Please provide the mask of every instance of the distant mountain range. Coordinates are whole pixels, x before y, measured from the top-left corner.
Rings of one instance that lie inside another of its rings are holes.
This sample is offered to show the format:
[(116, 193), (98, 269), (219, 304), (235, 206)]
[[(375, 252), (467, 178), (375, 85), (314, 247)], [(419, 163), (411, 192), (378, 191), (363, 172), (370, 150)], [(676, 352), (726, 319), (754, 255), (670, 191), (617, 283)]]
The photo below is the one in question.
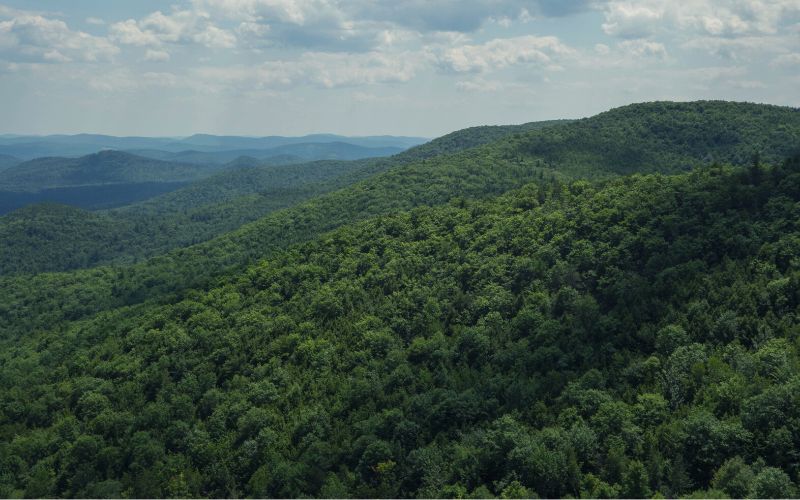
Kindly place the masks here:
[(142, 157), (119, 151), (104, 151), (77, 158), (45, 157), (23, 162), (0, 172), (0, 188), (17, 191), (37, 191), (50, 188), (143, 182), (187, 182), (209, 175), (219, 169), (186, 163), (168, 162)]
[(72, 204), (85, 208), (106, 208), (131, 203), (176, 189), (190, 182), (213, 174), (227, 167), (220, 165), (203, 165), (181, 162), (170, 162), (142, 157), (119, 151), (103, 151), (77, 158), (51, 157), (39, 158), (15, 164), (0, 170), (0, 213), (33, 203), (48, 201)]
[(0, 135), (0, 214), (32, 203), (49, 202), (63, 203), (89, 209), (109, 208), (129, 204), (177, 189), (190, 182), (233, 168), (282, 166), (322, 160), (346, 161), (395, 155), (425, 140), (420, 138), (383, 136), (350, 138), (326, 134), (298, 137), (248, 137), (197, 135), (186, 138), (115, 137), (100, 135), (81, 134), (72, 136), (59, 135), (42, 137)]
[[(295, 137), (272, 136), (262, 137), (221, 136), (198, 134), (183, 138), (165, 137), (121, 137), (91, 134), (71, 135), (24, 136), (0, 135), (0, 155), (8, 155), (24, 160), (47, 156), (80, 156), (95, 153), (106, 149), (123, 150), (147, 150), (171, 153), (179, 153), (188, 151), (201, 152), (215, 152), (245, 150), (266, 150), (293, 145), (303, 145), (300, 149), (308, 149), (310, 144), (318, 145), (336, 143), (334, 150), (344, 144), (354, 147), (367, 148), (388, 148), (395, 152), (426, 142), (427, 139), (418, 137), (384, 136), (349, 137), (331, 134), (317, 134)], [(230, 157), (227, 161), (243, 154), (255, 155), (247, 152)], [(378, 156), (377, 152), (373, 151), (366, 156)], [(287, 153), (279, 151), (275, 155)], [(350, 152), (348, 159), (355, 153)], [(258, 155), (265, 157), (271, 155)]]
[(273, 165), (294, 163), (317, 160), (351, 160), (394, 155), (405, 150), (405, 147), (389, 146), (369, 147), (346, 142), (337, 141), (333, 142), (307, 142), (281, 145), (264, 149), (235, 149), (216, 151), (203, 151), (195, 149), (172, 152), (161, 149), (135, 149), (126, 151), (140, 156), (162, 160), (204, 164), (224, 164), (242, 157), (249, 157)]

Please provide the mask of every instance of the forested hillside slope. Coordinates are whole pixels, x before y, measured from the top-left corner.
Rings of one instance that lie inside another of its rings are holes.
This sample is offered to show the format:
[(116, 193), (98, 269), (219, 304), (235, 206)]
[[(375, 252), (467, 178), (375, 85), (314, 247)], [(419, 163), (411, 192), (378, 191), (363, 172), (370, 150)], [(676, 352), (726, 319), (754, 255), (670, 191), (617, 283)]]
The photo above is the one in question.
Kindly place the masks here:
[[(536, 129), (561, 122), (536, 122), (522, 126), (486, 127), (492, 131), (489, 135), (481, 127), (462, 130), (432, 141), (421, 150), (398, 154), (392, 157), (349, 161), (321, 161), (294, 165), (258, 166), (259, 160), (245, 161), (243, 167), (236, 168), (230, 163), (222, 172), (166, 194), (117, 209), (107, 214), (120, 224), (109, 226), (103, 234), (94, 234), (85, 228), (77, 211), (66, 211), (58, 222), (58, 234), (47, 235), (47, 228), (54, 228), (59, 213), (51, 204), (44, 209), (51, 224), (41, 226), (39, 219), (30, 216), (41, 212), (26, 210), (8, 219), (0, 218), (0, 230), (16, 242), (13, 246), (0, 247), (0, 275), (52, 271), (61, 271), (110, 263), (123, 263), (158, 254), (176, 248), (202, 242), (253, 221), (275, 210), (288, 207), (324, 193), (353, 184), (372, 175), (425, 158), (452, 153), (485, 143), (487, 136), (494, 138), (504, 137), (521, 129)], [(96, 217), (86, 212), (87, 226), (92, 227)], [(62, 245), (63, 237), (70, 240), (68, 245)]]
[[(78, 267), (115, 262), (128, 262), (210, 239), (280, 209), (384, 172), (388, 174), (367, 181), (375, 184), (363, 190), (355, 186), (339, 195), (339, 201), (315, 200), (313, 209), (302, 208), (307, 229), (299, 231), (312, 236), (341, 223), (403, 207), (441, 203), (454, 196), (480, 197), (494, 195), (540, 177), (603, 178), (635, 171), (676, 172), (717, 160), (743, 166), (757, 154), (770, 163), (797, 152), (800, 141), (800, 112), (791, 108), (741, 103), (704, 101), (691, 103), (649, 103), (627, 106), (578, 121), (560, 120), (502, 127), (475, 127), (452, 133), (387, 159), (307, 164), (294, 167), (268, 167), (231, 170), (148, 202), (112, 213), (126, 234), (94, 238), (83, 230), (74, 231), (77, 239), (69, 247), (83, 249), (83, 254), (96, 256)], [(56, 258), (44, 260), (33, 254), (30, 262), (5, 256), (0, 248), (0, 274), (73, 269), (74, 259), (57, 257), (59, 250), (54, 238), (45, 252)], [(248, 249), (227, 252), (223, 260), (228, 264), (241, 254), (261, 255), (263, 234), (243, 238)], [(297, 233), (290, 214), (271, 225), (252, 230), (275, 235), (279, 242), (284, 232)], [(342, 198), (369, 197), (358, 203), (342, 202)], [(127, 240), (128, 245), (107, 245), (108, 241)], [(24, 231), (25, 225), (18, 220), (16, 229)], [(337, 214), (327, 218), (326, 210), (334, 210)], [(135, 233), (126, 233), (132, 224)], [(73, 217), (64, 223), (77, 222)]]
[[(101, 268), (62, 274), (0, 278), (0, 300), (9, 306), (5, 313), (0, 313), (0, 328), (11, 332), (28, 330), (58, 323), (61, 318), (77, 318), (111, 307), (136, 304), (148, 300), (169, 300), (191, 288), (208, 286), (220, 276), (279, 251), (292, 244), (309, 240), (341, 225), (422, 205), (435, 206), (459, 197), (471, 199), (492, 197), (530, 182), (554, 178), (587, 177), (607, 177), (615, 175), (610, 165), (606, 170), (569, 164), (555, 167), (541, 160), (514, 153), (514, 149), (531, 134), (546, 133), (547, 128), (450, 155), (445, 155), (393, 167), (391, 163), (373, 164), (380, 173), (345, 188), (319, 196), (286, 209), (271, 213), (261, 219), (202, 244), (180, 249), (131, 266)], [(790, 126), (797, 113), (791, 108), (766, 107), (775, 119), (785, 119)], [(749, 148), (771, 132), (765, 123), (759, 134), (748, 136), (746, 145), (734, 144), (730, 148)], [(752, 105), (732, 103), (728, 110), (748, 108)], [(696, 109), (697, 103), (686, 103), (683, 108)], [(696, 164), (703, 165), (701, 154), (697, 152)], [(714, 134), (714, 129), (709, 126), (703, 133)], [(641, 105), (643, 111), (657, 107)], [(792, 145), (778, 145), (782, 149), (791, 149)], [(665, 154), (678, 150), (675, 146)], [(58, 307), (43, 306), (46, 302)], [(641, 121), (649, 116), (644, 112)]]
[(537, 156), (557, 169), (581, 172), (581, 176), (607, 171), (619, 174), (638, 172), (679, 172), (688, 170), (700, 164), (719, 162), (741, 165), (747, 164), (758, 153), (765, 162), (777, 162), (800, 151), (800, 109), (760, 104), (719, 101), (699, 101), (686, 103), (657, 102), (628, 105), (557, 127), (547, 128), (509, 139), (505, 150), (523, 156)]
[[(32, 328), (5, 331), (0, 361), (0, 496), (135, 496), (511, 497), (720, 496), (790, 497), (797, 494), (800, 429), (798, 311), (800, 304), (800, 160), (766, 166), (756, 163), (742, 169), (710, 165), (682, 175), (635, 175), (596, 183), (542, 178), (494, 199), (466, 200), (477, 189), (502, 191), (504, 177), (457, 188), (463, 197), (440, 206), (398, 210), (444, 197), (435, 182), (426, 193), (403, 189), (390, 214), (346, 226), (284, 251), (275, 242), (268, 259), (221, 277), (217, 284), (176, 299), (113, 309), (79, 319), (82, 312)], [(446, 184), (473, 177), (470, 164), (461, 164)], [(121, 270), (111, 288), (137, 288)], [(109, 291), (76, 288), (91, 301)], [(372, 199), (350, 195), (337, 209)], [(0, 303), (5, 318), (17, 305), (4, 299)], [(56, 309), (43, 295), (36, 307)], [(292, 220), (301, 226), (310, 204)], [(364, 182), (354, 189), (368, 191), (377, 185)], [(114, 274), (101, 268), (81, 273)]]
[(450, 154), (497, 141), (511, 135), (537, 130), (558, 125), (562, 125), (571, 122), (571, 120), (550, 120), (534, 122), (518, 125), (488, 126), (480, 126), (467, 128), (450, 133), (426, 143), (414, 147), (398, 155), (404, 159), (413, 160), (420, 160), (444, 154)]
[(365, 178), (371, 172), (369, 162), (315, 162), (301, 165), (236, 169), (204, 179), (183, 188), (149, 200), (110, 211), (90, 212), (53, 204), (37, 205), (18, 210), (0, 219), (0, 233), (9, 244), (0, 248), (0, 275), (70, 270), (114, 262), (121, 264), (208, 240), (267, 214), (352, 183), (362, 174)]

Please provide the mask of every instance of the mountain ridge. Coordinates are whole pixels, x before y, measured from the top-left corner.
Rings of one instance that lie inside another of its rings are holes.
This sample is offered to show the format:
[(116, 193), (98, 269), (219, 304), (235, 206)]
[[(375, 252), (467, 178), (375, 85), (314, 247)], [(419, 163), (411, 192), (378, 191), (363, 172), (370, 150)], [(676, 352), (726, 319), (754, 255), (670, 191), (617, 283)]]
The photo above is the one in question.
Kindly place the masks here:
[[(195, 287), (201, 287), (229, 270), (261, 259), (282, 248), (316, 237), (341, 225), (396, 211), (445, 203), (452, 198), (479, 199), (499, 195), (506, 191), (540, 179), (607, 178), (619, 175), (611, 163), (608, 170), (589, 166), (577, 168), (575, 163), (551, 164), (534, 156), (519, 155), (519, 145), (539, 136), (549, 141), (560, 128), (573, 126), (568, 124), (508, 136), (488, 145), (483, 145), (452, 154), (394, 165), (383, 160), (369, 164), (375, 174), (346, 187), (301, 202), (248, 223), (235, 230), (194, 246), (175, 250), (128, 268), (128, 288), (119, 287), (115, 296), (107, 298), (118, 304), (136, 303), (148, 294), (164, 295)], [(678, 159), (691, 158), (697, 167), (710, 165), (701, 153), (695, 157), (679, 155)], [(97, 279), (98, 273), (82, 275), (79, 271), (74, 277), (90, 281)], [(764, 127), (772, 126), (771, 120), (762, 120), (757, 124)], [(787, 108), (781, 108), (776, 118), (785, 116)], [(669, 161), (676, 157), (671, 153), (664, 156)], [(98, 279), (103, 281), (111, 278), (112, 273)], [(668, 165), (667, 172), (680, 170)], [(623, 141), (629, 142), (632, 138), (623, 135)], [(747, 138), (755, 141), (757, 134)], [(736, 103), (728, 109), (738, 109)]]

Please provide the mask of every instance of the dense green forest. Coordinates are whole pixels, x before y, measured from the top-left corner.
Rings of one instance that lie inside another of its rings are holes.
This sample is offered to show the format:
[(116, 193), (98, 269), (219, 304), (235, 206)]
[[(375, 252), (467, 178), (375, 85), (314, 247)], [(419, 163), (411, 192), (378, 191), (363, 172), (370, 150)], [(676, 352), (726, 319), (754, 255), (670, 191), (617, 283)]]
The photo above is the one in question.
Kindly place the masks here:
[(532, 122), (520, 125), (486, 126), (471, 127), (453, 132), (421, 145), (414, 147), (398, 155), (408, 160), (421, 160), (445, 154), (450, 154), (494, 142), (512, 135), (524, 133), (558, 125), (568, 124), (571, 120), (551, 120), (545, 121)]
[(713, 166), (680, 176), (637, 175), (596, 185), (583, 181), (534, 183), (490, 201), (456, 201), (437, 208), (421, 208), (344, 227), (314, 241), (290, 249), (172, 304), (129, 307), (7, 340), (2, 351), (3, 495), (132, 496), (593, 496), (794, 496), (800, 433), (798, 354), (800, 160), (769, 168), (733, 169)]
[(388, 158), (230, 169), (152, 200), (108, 211), (92, 212), (53, 204), (28, 207), (0, 218), (0, 307), (0, 497), (584, 497), (782, 498), (800, 493), (800, 111), (759, 104), (707, 102), (634, 104), (586, 119), (466, 129)]
[(699, 101), (688, 103), (660, 102), (635, 104), (613, 109), (590, 118), (572, 122), (556, 128), (549, 128), (514, 139), (507, 147), (521, 155), (538, 155), (548, 163), (562, 169), (569, 168), (585, 174), (588, 169), (609, 170), (621, 174), (640, 172), (677, 172), (689, 170), (702, 161), (705, 165), (715, 161), (741, 165), (746, 163), (758, 152), (764, 161), (777, 162), (800, 151), (800, 111), (794, 108), (756, 104), (719, 101)]

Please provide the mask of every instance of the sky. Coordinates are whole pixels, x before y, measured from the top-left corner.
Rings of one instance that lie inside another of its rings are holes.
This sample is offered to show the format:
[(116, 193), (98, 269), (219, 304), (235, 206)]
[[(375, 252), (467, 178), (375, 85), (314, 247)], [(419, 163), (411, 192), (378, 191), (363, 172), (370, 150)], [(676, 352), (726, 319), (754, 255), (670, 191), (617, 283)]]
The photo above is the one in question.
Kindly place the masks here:
[(657, 100), (723, 99), (800, 106), (800, 0), (173, 0), (0, 0), (0, 134), (103, 133), (118, 135), (183, 136), (198, 133), (238, 135), (298, 135), (323, 132), (351, 135), (407, 135), (433, 137), (473, 125), (521, 123), (546, 119), (586, 117), (624, 104)]

